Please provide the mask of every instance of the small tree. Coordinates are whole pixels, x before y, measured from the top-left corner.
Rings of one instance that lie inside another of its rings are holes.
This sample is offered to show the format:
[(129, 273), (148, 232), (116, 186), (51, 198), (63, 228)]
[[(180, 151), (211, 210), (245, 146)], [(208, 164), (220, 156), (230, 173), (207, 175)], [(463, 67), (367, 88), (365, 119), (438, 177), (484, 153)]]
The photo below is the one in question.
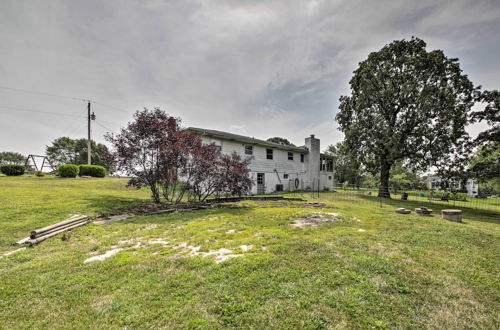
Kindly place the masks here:
[(77, 156), (76, 145), (76, 141), (68, 137), (61, 137), (54, 140), (50, 146), (46, 146), (46, 156), (52, 161), (53, 165), (57, 167), (64, 164), (76, 164)]
[(409, 40), (394, 41), (377, 52), (371, 53), (366, 60), (360, 63), (350, 82), (351, 95), (340, 97), (340, 111), (336, 118), (345, 134), (345, 140), (349, 148), (357, 151), (364, 166), (380, 171), (380, 183), (379, 196), (390, 198), (388, 186), (392, 166), (399, 160), (406, 160), (410, 165), (424, 169), (433, 166), (441, 167), (465, 159), (454, 156), (464, 154), (469, 137), (464, 127), (468, 124), (468, 114), (477, 96), (477, 91), (466, 75), (462, 73), (457, 59), (447, 58), (441, 50), (427, 51), (425, 42), (417, 38)]
[[(52, 160), (54, 165), (57, 166), (68, 163), (77, 164), (87, 164), (87, 139), (72, 139), (68, 137), (61, 137), (54, 140), (50, 146), (46, 146), (46, 154), (48, 158)], [(92, 164), (106, 167), (108, 170), (112, 170), (108, 167), (109, 155), (109, 151), (106, 145), (91, 140)]]
[(290, 146), (295, 146), (294, 144), (289, 141), (285, 138), (279, 137), (274, 137), (266, 139), (268, 140), (266, 141), (271, 142), (283, 145)]
[(356, 158), (356, 150), (349, 149), (343, 140), (334, 145), (329, 145), (324, 153), (333, 157), (334, 181), (337, 183), (341, 183), (348, 182), (348, 186), (350, 184), (359, 185), (361, 182), (364, 175), (363, 170), (360, 163)]
[(207, 197), (220, 191), (221, 189), (221, 177), (222, 175), (220, 166), (221, 152), (213, 145), (205, 145), (201, 144), (193, 147), (191, 150), (189, 159), (182, 171), (190, 190), (190, 198), (194, 198), (200, 201), (204, 201)]
[(222, 194), (241, 196), (250, 192), (253, 183), (249, 175), (250, 171), (248, 167), (251, 158), (243, 158), (235, 152), (230, 155), (222, 155), (219, 163), (220, 169), (218, 178), (220, 182), (218, 186), (219, 188), (219, 193)]
[(469, 164), (469, 168), (471, 175), (475, 178), (480, 182), (485, 182), (492, 179), (499, 178), (500, 176), (500, 142), (491, 142), (478, 148), (478, 149), (473, 155)]
[(26, 158), (26, 157), (19, 153), (15, 152), (0, 152), (0, 164), (17, 164), (24, 165)]
[(162, 189), (165, 189), (165, 179), (170, 173), (169, 171), (175, 172), (175, 168), (177, 164), (178, 158), (176, 154), (177, 149), (173, 150), (171, 143), (177, 140), (175, 137), (179, 134), (180, 130), (179, 123), (180, 119), (171, 116), (159, 109), (150, 110), (146, 109), (142, 111), (137, 111), (134, 115), (134, 121), (130, 123), (117, 134), (107, 134), (106, 139), (113, 144), (115, 151), (115, 160), (117, 169), (121, 170), (134, 177), (129, 181), (129, 185), (139, 188), (146, 185), (150, 188), (153, 200), (159, 204), (162, 193)]
[(128, 183), (138, 188), (145, 186), (149, 186), (154, 202), (160, 202), (161, 197), (170, 202), (176, 203), (181, 201), (188, 191), (188, 198), (203, 201), (210, 195), (219, 194), (223, 191), (235, 194), (245, 193), (249, 188), (248, 161), (243, 161), (238, 155), (223, 156), (215, 146), (203, 144), (200, 137), (182, 129), (179, 124), (181, 119), (172, 117), (158, 109), (152, 111), (145, 109), (134, 114), (134, 122), (130, 123), (117, 135), (109, 134), (105, 138), (112, 143), (115, 149), (114, 162), (117, 168), (134, 177)]

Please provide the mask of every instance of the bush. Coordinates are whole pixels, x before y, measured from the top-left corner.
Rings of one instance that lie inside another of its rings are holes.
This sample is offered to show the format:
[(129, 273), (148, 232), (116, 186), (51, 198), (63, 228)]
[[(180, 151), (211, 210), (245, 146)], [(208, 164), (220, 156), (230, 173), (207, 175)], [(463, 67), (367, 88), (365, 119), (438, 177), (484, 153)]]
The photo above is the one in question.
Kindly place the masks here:
[(26, 169), (24, 165), (14, 164), (2, 164), (4, 165), (0, 165), (0, 172), (8, 176), (19, 176), (24, 174)]
[(45, 175), (45, 173), (41, 171), (37, 171), (36, 173), (35, 171), (35, 175), (38, 177), (44, 177)]
[(75, 178), (79, 173), (79, 167), (76, 165), (70, 164), (67, 164), (59, 166), (58, 170), (58, 174), (60, 177), (71, 178)]
[(440, 190), (436, 190), (438, 191), (433, 191), (431, 192), (431, 196), (436, 199), (440, 199), (443, 197), (447, 198), (451, 200), (463, 201), (467, 201), (467, 197), (468, 197), (467, 193), (453, 192), (448, 192)]
[(96, 165), (80, 165), (79, 168), (79, 175), (82, 176), (101, 177), (99, 178), (105, 177), (106, 173), (106, 169), (102, 166)]

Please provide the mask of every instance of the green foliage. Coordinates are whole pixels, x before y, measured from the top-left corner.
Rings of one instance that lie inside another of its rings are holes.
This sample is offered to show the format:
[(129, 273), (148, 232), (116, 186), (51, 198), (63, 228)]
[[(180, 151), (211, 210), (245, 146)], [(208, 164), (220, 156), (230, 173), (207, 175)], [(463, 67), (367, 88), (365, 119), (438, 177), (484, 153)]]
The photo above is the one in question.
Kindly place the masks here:
[(103, 178), (106, 174), (106, 170), (103, 166), (95, 165), (79, 165), (79, 176), (87, 176)]
[(404, 166), (402, 161), (397, 161), (393, 166), (391, 172), (390, 181), (390, 187), (400, 190), (403, 189), (426, 189), (428, 183), (421, 177), (419, 172), (412, 170), (405, 166)]
[[(63, 164), (87, 164), (87, 139), (72, 139), (68, 137), (61, 137), (54, 140), (51, 145), (46, 147), (46, 155), (56, 167)], [(107, 147), (103, 144), (97, 143), (92, 140), (91, 142), (92, 158), (92, 164), (103, 166), (107, 168), (111, 167), (108, 161), (109, 151)]]
[(449, 192), (441, 190), (434, 190), (436, 191), (431, 191), (429, 194), (431, 198), (437, 199), (446, 198), (450, 200), (465, 201), (467, 201), (467, 197), (468, 197), (466, 193), (454, 192)]
[(360, 163), (356, 157), (355, 150), (347, 147), (344, 141), (338, 143), (335, 145), (329, 145), (324, 153), (333, 157), (334, 181), (337, 183), (342, 183), (347, 181), (349, 185), (350, 184), (358, 185), (362, 183), (363, 176), (366, 174), (363, 170)]
[(472, 176), (482, 182), (488, 181), (488, 180), (500, 177), (500, 142), (491, 142), (478, 148), (478, 149), (473, 155), (469, 164), (469, 168)]
[(14, 164), (1, 164), (0, 167), (0, 172), (8, 176), (19, 176), (24, 174), (26, 169), (24, 165)]
[(471, 117), (474, 122), (481, 122), (483, 121), (487, 123), (489, 128), (479, 134), (475, 141), (474, 141), (476, 145), (480, 145), (491, 142), (496, 142), (500, 141), (500, 91), (496, 90), (491, 91), (483, 91), (479, 98), (480, 101), (486, 104), (485, 108), (481, 111), (472, 112)]
[(269, 142), (271, 142), (288, 146), (296, 146), (293, 143), (289, 142), (286, 138), (278, 137), (273, 137), (266, 140)]
[(26, 157), (19, 153), (13, 152), (0, 152), (0, 164), (24, 164), (26, 159)]
[(480, 184), (480, 189), (478, 190), (482, 193), (491, 194), (500, 194), (500, 175), (499, 177), (493, 178), (486, 181)]
[(79, 168), (77, 165), (71, 164), (63, 164), (65, 165), (60, 165), (58, 169), (58, 174), (60, 177), (67, 178), (74, 178), (78, 176), (79, 172)]
[(36, 171), (35, 174), (37, 177), (44, 177), (45, 175), (46, 174), (42, 171)]
[[(391, 169), (397, 161), (404, 160), (413, 166), (425, 169), (432, 165), (440, 169), (451, 167), (458, 168), (465, 163), (464, 159), (467, 155), (467, 143), (470, 139), (465, 129), (469, 121), (468, 114), (476, 98), (477, 91), (466, 75), (462, 73), (457, 59), (447, 58), (441, 50), (427, 51), (425, 42), (417, 38), (409, 40), (395, 41), (383, 47), (380, 51), (371, 53), (365, 61), (361, 62), (350, 81), (351, 95), (340, 97), (340, 111), (336, 118), (345, 136), (345, 141), (349, 148), (356, 150), (362, 163), (368, 170), (380, 171), (380, 185), (388, 188)], [(381, 196), (388, 197), (388, 191), (381, 191)]]

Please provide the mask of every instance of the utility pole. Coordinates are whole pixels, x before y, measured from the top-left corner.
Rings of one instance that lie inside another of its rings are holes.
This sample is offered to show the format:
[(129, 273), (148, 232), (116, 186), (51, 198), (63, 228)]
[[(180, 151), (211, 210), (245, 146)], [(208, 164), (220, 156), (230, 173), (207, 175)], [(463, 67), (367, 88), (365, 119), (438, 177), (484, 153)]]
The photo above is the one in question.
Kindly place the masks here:
[(87, 105), (88, 111), (88, 135), (87, 148), (88, 154), (87, 161), (88, 165), (91, 165), (91, 120), (95, 120), (95, 114), (92, 112), (91, 114), (91, 104), (89, 100)]

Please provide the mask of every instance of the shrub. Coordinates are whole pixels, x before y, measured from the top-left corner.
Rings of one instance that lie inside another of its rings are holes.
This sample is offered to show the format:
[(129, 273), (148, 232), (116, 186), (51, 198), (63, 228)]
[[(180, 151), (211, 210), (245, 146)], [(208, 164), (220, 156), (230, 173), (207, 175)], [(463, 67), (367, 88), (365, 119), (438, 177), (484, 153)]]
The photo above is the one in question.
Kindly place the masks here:
[(45, 173), (41, 171), (37, 171), (36, 173), (35, 171), (35, 175), (38, 177), (44, 177), (45, 175)]
[(26, 169), (24, 165), (14, 164), (2, 164), (4, 165), (0, 165), (0, 172), (8, 176), (19, 176), (24, 174)]
[(101, 177), (99, 178), (105, 177), (106, 173), (106, 169), (102, 166), (96, 165), (80, 165), (79, 168), (79, 175), (82, 176)]
[(467, 193), (463, 193), (459, 192), (454, 194), (453, 195), (453, 199), (460, 201), (467, 201), (467, 197), (468, 197)]
[(433, 191), (431, 192), (431, 196), (436, 199), (440, 199), (443, 197), (447, 198), (451, 200), (466, 201), (468, 196), (467, 197), (467, 193), (453, 192), (448, 192), (440, 190), (436, 190), (438, 191)]
[(79, 173), (79, 167), (76, 165), (70, 164), (67, 164), (59, 166), (58, 171), (58, 175), (61, 177), (71, 178), (75, 178)]

